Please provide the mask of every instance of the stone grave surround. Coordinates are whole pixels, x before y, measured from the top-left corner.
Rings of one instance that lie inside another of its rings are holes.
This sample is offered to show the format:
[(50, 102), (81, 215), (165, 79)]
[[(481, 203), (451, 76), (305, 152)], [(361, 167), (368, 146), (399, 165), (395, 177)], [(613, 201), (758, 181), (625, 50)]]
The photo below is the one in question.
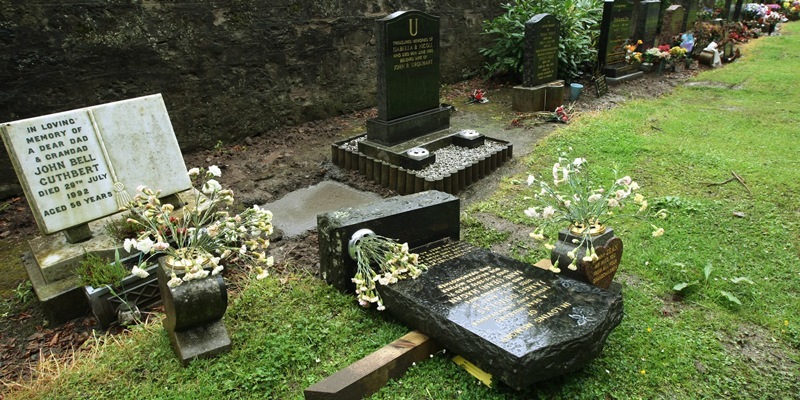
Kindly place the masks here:
[(378, 288), (388, 312), (411, 327), (418, 330), (513, 388), (521, 390), (536, 382), (580, 369), (599, 355), (610, 332), (620, 323), (623, 316), (623, 303), (618, 284), (610, 290), (601, 289), (459, 241), (459, 199), (434, 190), (380, 201), (363, 207), (343, 209), (318, 216), (321, 274), (326, 281), (340, 290), (353, 294), (353, 285), (350, 280), (355, 272), (355, 263), (347, 254), (347, 244), (354, 232), (363, 228), (371, 229), (377, 234), (408, 242), (429, 270), (417, 278)]
[(603, 11), (601, 22), (598, 55), (598, 65), (608, 79), (608, 83), (614, 83), (623, 78), (630, 78), (641, 75), (634, 65), (627, 63), (625, 59), (626, 51), (624, 47), (632, 37), (633, 31), (633, 13), (634, 7), (632, 0), (604, 0)]
[[(396, 12), (376, 21), (377, 77), (378, 116), (366, 122), (366, 132), (332, 144), (332, 162), (342, 168), (356, 170), (385, 187), (407, 194), (433, 189), (457, 193), (512, 157), (511, 143), (485, 137), (476, 131), (467, 129), (458, 131), (450, 129), (450, 114), (454, 108), (439, 103), (440, 76), (440, 30), (439, 17), (415, 10)], [(437, 163), (437, 152), (448, 161)]]
[(525, 23), (523, 85), (513, 87), (512, 96), (512, 107), (515, 111), (525, 112), (553, 111), (563, 103), (564, 80), (557, 80), (559, 43), (560, 37), (560, 24), (557, 18), (551, 14), (542, 13), (534, 16)]
[[(161, 94), (148, 96), (0, 124), (3, 140), (38, 226), (44, 235), (29, 241), (31, 251), (23, 260), (36, 293), (51, 321), (62, 321), (81, 314), (87, 305), (79, 280), (74, 271), (88, 252), (110, 259), (118, 249), (124, 255), (124, 249), (104, 232), (104, 221), (99, 219), (118, 213), (120, 205), (126, 204), (129, 197), (135, 195), (137, 186), (144, 185), (160, 191), (163, 197), (192, 188)], [(66, 235), (52, 235), (60, 230)]]

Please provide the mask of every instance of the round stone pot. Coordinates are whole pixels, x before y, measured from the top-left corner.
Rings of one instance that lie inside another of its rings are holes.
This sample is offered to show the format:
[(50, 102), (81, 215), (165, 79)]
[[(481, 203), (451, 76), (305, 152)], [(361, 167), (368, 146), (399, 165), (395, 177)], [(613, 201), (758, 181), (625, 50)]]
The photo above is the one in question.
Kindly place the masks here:
[(227, 292), (224, 280), (220, 274), (182, 283), (178, 286), (173, 288), (168, 287), (167, 283), (170, 279), (173, 270), (179, 278), (185, 274), (181, 269), (172, 269), (172, 263), (168, 263), (167, 257), (163, 257), (159, 260), (160, 266), (158, 273), (159, 284), (166, 317), (163, 321), (164, 328), (168, 331), (183, 331), (220, 320), (223, 316), (227, 308)]
[[(561, 271), (560, 274), (570, 278), (589, 283), (595, 286), (606, 289), (610, 286), (620, 263), (623, 249), (622, 241), (614, 235), (613, 229), (601, 226), (592, 230), (591, 243), (595, 248), (598, 256), (597, 260), (589, 262), (581, 261), (590, 245), (588, 240), (581, 244), (582, 237), (579, 230), (574, 227), (561, 230), (558, 235), (558, 240), (554, 248), (551, 252), (551, 262), (555, 265), (558, 261), (558, 267)], [(568, 267), (573, 260), (566, 254), (574, 250), (577, 261), (577, 269), (571, 271)]]

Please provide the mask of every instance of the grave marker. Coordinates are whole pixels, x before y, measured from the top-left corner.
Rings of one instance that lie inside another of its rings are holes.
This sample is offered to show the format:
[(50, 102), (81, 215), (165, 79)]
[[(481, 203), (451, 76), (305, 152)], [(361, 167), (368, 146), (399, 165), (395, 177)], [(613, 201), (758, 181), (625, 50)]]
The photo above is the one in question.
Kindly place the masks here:
[(657, 43), (659, 45), (666, 44), (675, 45), (676, 40), (680, 41), (678, 37), (682, 32), (681, 27), (684, 19), (685, 11), (681, 5), (672, 5), (665, 10), (662, 22), (661, 31), (658, 36)]
[(40, 230), (46, 235), (86, 223), (118, 212), (120, 205), (126, 205), (123, 193), (135, 194), (136, 187), (144, 184), (161, 191), (164, 196), (191, 188), (182, 156), (160, 94), (16, 121), (2, 124), (2, 137)]
[(643, 41), (642, 48), (645, 49), (653, 47), (654, 45), (660, 19), (661, 1), (659, 0), (650, 0), (648, 1), (643, 1), (639, 3), (639, 8), (637, 17), (636, 32), (634, 39), (639, 39)]
[(685, 18), (682, 24), (681, 30), (685, 32), (694, 30), (694, 26), (698, 19), (698, 13), (701, 7), (702, 7), (701, 0), (682, 0), (682, 4), (685, 10)]
[(439, 99), (440, 79), (440, 29), (439, 18), (420, 11), (413, 10), (396, 12), (376, 21), (377, 53), (377, 77), (378, 117), (367, 121), (368, 135), (369, 139), (387, 145), (392, 145), (449, 127), (450, 107), (440, 107)]
[(526, 112), (553, 111), (563, 103), (564, 82), (557, 79), (559, 58), (560, 24), (557, 18), (551, 14), (542, 13), (534, 16), (525, 23), (523, 85), (514, 87), (512, 94), (512, 106), (515, 111)]
[(605, 0), (602, 15), (598, 55), (598, 64), (608, 78), (619, 78), (636, 73), (637, 71), (635, 66), (627, 63), (625, 59), (626, 53), (625, 45), (630, 41), (632, 32), (632, 25), (633, 3), (629, 0)]
[(593, 79), (595, 87), (597, 97), (599, 98), (608, 93), (609, 90), (605, 75), (601, 75), (595, 76)]

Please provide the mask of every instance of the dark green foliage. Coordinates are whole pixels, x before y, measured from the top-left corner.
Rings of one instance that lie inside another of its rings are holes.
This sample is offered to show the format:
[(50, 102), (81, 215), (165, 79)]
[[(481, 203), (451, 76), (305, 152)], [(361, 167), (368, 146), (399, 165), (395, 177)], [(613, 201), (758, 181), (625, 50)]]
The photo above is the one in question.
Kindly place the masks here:
[(492, 20), (484, 22), (484, 34), (492, 36), (494, 41), (491, 47), (480, 49), (480, 53), (491, 60), (485, 66), (488, 75), (499, 73), (521, 74), (523, 66), (524, 23), (538, 13), (548, 13), (556, 17), (560, 23), (559, 65), (558, 74), (559, 79), (575, 80), (590, 69), (596, 59), (597, 53), (596, 46), (599, 33), (599, 23), (602, 16), (602, 0), (516, 0), (503, 6), (507, 10), (504, 14)]
[(88, 285), (97, 288), (107, 285), (115, 285), (128, 275), (129, 271), (125, 268), (119, 260), (119, 256), (117, 253), (117, 259), (113, 262), (88, 252), (79, 267), (78, 272), (84, 285)]

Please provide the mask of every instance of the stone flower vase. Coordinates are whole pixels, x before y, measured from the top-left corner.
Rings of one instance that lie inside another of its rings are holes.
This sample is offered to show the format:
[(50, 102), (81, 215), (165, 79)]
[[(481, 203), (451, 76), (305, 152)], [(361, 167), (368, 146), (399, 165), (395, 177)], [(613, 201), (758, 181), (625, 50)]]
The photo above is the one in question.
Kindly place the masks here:
[(173, 270), (179, 278), (186, 273), (179, 262), (175, 262), (170, 256), (159, 258), (158, 279), (166, 317), (163, 321), (163, 325), (168, 335), (174, 351), (184, 367), (192, 360), (199, 357), (210, 358), (230, 350), (231, 342), (222, 320), (227, 308), (227, 292), (225, 282), (221, 275), (211, 276), (202, 279), (190, 280), (172, 288), (168, 286)]
[[(585, 282), (604, 289), (608, 289), (620, 264), (623, 248), (622, 240), (614, 235), (613, 229), (600, 225), (591, 227), (591, 238), (598, 257), (596, 261), (586, 262), (582, 260), (589, 246), (589, 241), (585, 242), (578, 248), (581, 241), (581, 233), (584, 228), (576, 227), (561, 230), (558, 235), (558, 240), (554, 248), (551, 252), (551, 262), (555, 265), (556, 261), (561, 274), (570, 278)], [(573, 259), (566, 254), (574, 250), (577, 261), (577, 269), (573, 271), (568, 268)]]

